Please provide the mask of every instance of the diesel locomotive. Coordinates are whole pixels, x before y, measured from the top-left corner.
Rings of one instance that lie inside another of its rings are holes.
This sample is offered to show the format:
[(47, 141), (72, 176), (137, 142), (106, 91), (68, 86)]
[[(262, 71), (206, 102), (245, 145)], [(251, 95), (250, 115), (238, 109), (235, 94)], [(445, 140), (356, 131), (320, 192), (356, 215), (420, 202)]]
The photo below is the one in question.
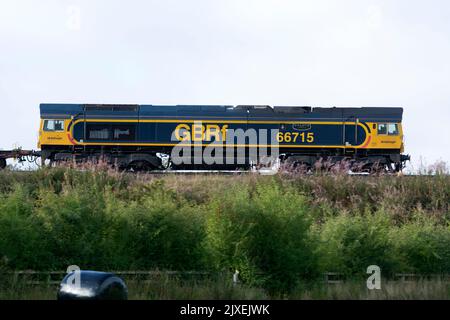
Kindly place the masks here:
[[(204, 161), (195, 161), (172, 165), (176, 168), (201, 169), (250, 166), (259, 161), (249, 156), (249, 149), (277, 148), (277, 159), (312, 169), (318, 160), (333, 163), (344, 160), (360, 164), (359, 169), (369, 171), (373, 169), (394, 172), (402, 170), (409, 156), (404, 154), (402, 119), (403, 108), (363, 107), (359, 108), (335, 107), (327, 108), (303, 106), (215, 105), (150, 105), (40, 104), (41, 119), (38, 146), (41, 150), (41, 158), (52, 162), (93, 160), (101, 158), (118, 167), (136, 170), (150, 170), (167, 166), (173, 156), (175, 148), (181, 147), (192, 152), (188, 157), (195, 157), (194, 148), (202, 150), (212, 145), (226, 150), (240, 148), (245, 151), (232, 153), (214, 151), (216, 156), (231, 157), (236, 161), (225, 161), (221, 163), (209, 164)], [(232, 135), (238, 131), (240, 135)]]

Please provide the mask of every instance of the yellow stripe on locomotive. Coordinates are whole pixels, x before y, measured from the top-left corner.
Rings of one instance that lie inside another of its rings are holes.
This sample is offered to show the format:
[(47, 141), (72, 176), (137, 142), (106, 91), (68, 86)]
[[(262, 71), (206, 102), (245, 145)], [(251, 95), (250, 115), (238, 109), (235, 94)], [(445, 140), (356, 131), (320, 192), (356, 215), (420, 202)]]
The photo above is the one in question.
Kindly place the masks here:
[[(132, 146), (174, 146), (178, 144), (178, 141), (201, 141), (205, 142), (214, 141), (225, 141), (227, 131), (232, 123), (248, 123), (249, 129), (251, 125), (266, 124), (285, 124), (295, 126), (296, 124), (345, 125), (356, 124), (353, 122), (346, 123), (338, 122), (301, 122), (291, 121), (287, 122), (267, 121), (198, 120), (168, 120), (162, 121), (157, 119), (145, 120), (116, 120), (100, 119), (78, 120), (74, 122), (72, 119), (42, 119), (40, 126), (38, 147), (48, 146), (99, 145)], [(73, 129), (75, 124), (81, 122), (111, 123), (120, 122), (144, 123), (149, 122), (173, 123), (177, 124), (173, 133), (177, 141), (153, 142), (112, 142), (108, 141), (92, 142), (78, 141), (73, 138)], [(280, 147), (323, 148), (345, 148), (368, 149), (399, 149), (402, 153), (404, 148), (403, 141), (403, 129), (401, 123), (391, 122), (365, 122), (363, 127), (362, 123), (357, 123), (359, 128), (363, 128), (366, 133), (366, 138), (364, 142), (358, 145), (312, 145), (316, 140), (316, 133), (312, 131), (296, 132), (298, 131), (280, 131), (277, 135), (277, 142), (280, 143)], [(271, 145), (261, 144), (259, 146), (269, 146)]]

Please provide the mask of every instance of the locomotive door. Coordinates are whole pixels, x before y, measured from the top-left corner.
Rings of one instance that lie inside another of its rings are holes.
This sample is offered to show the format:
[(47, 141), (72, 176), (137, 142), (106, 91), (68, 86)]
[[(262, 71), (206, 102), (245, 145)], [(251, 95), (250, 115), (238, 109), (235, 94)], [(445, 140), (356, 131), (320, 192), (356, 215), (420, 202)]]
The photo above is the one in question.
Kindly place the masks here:
[(354, 116), (351, 116), (347, 118), (344, 118), (343, 125), (343, 139), (344, 153), (346, 152), (348, 147), (349, 147), (353, 149), (358, 143), (358, 127), (359, 119)]
[(281, 131), (285, 125), (281, 129), (280, 124), (276, 123), (269, 123), (274, 120), (275, 115), (273, 109), (269, 106), (261, 105), (256, 105), (254, 106), (247, 106), (247, 122), (246, 129), (250, 129), (255, 130), (256, 136), (255, 141), (248, 141), (249, 144), (266, 145), (270, 145), (273, 140), (271, 137), (273, 130), (277, 130)]
[(237, 106), (246, 109), (246, 117), (247, 121), (245, 126), (246, 132), (245, 138), (246, 150), (246, 162), (251, 165), (259, 165), (262, 160), (266, 160), (268, 156), (266, 153), (271, 152), (266, 146), (271, 145), (272, 140), (270, 135), (273, 129), (278, 129), (278, 124), (269, 122), (274, 119), (274, 111), (270, 106), (264, 105), (250, 105), (248, 106)]

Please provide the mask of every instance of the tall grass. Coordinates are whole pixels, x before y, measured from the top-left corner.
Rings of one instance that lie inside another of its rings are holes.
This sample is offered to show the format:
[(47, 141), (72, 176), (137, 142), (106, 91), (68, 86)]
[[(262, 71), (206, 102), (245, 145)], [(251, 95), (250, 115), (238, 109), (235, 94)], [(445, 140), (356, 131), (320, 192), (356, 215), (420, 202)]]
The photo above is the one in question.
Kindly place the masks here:
[[(450, 284), (441, 280), (420, 280), (404, 282), (400, 281), (382, 280), (381, 290), (368, 290), (364, 281), (349, 281), (328, 285), (318, 282), (308, 286), (298, 286), (288, 294), (271, 296), (262, 287), (252, 286), (245, 284), (233, 285), (228, 278), (211, 278), (200, 280), (184, 280), (177, 278), (171, 278), (163, 276), (149, 281), (135, 281), (131, 279), (125, 279), (128, 289), (128, 299), (134, 300), (256, 300), (276, 299), (333, 300), (385, 300), (389, 299), (398, 300), (423, 300), (427, 299), (440, 300), (450, 300)], [(37, 300), (55, 300), (57, 292), (57, 286), (44, 284), (38, 285), (31, 285), (23, 279), (3, 283), (0, 287), (0, 300), (10, 299)]]
[(430, 176), (403, 176), (357, 177), (339, 174), (302, 175), (281, 173), (275, 176), (240, 175), (232, 176), (206, 175), (184, 175), (157, 176), (146, 174), (135, 175), (97, 167), (80, 170), (69, 168), (45, 168), (27, 173), (5, 170), (0, 173), (0, 255), (2, 269), (62, 270), (73, 263), (84, 269), (109, 270), (153, 269), (174, 270), (239, 271), (243, 284), (255, 288), (262, 288), (271, 296), (292, 294), (306, 283), (318, 281), (320, 273), (326, 271), (343, 273), (348, 279), (364, 277), (367, 265), (380, 265), (384, 277), (391, 278), (395, 273), (410, 272), (425, 274), (450, 273), (450, 229), (449, 224), (450, 176), (441, 173)]

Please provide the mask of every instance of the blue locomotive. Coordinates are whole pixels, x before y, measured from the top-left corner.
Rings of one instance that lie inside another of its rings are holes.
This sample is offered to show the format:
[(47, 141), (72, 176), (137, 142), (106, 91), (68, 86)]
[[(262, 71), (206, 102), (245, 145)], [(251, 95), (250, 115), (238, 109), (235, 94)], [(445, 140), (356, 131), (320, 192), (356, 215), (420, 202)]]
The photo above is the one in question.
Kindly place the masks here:
[[(175, 168), (205, 169), (246, 167), (259, 162), (262, 158), (258, 152), (265, 148), (278, 151), (273, 153), (279, 159), (311, 168), (319, 160), (334, 162), (345, 160), (363, 164), (363, 171), (375, 167), (393, 172), (402, 170), (409, 156), (403, 154), (404, 149), (402, 121), (403, 108), (325, 108), (301, 106), (274, 106), (240, 105), (236, 106), (218, 105), (175, 105), (171, 106), (149, 105), (45, 104), (40, 104), (41, 119), (39, 141), (42, 158), (54, 161), (97, 159), (101, 157), (121, 168), (140, 170), (156, 169), (162, 167), (161, 154), (170, 157)], [(208, 148), (214, 150), (208, 154), (218, 161), (212, 163), (199, 159)], [(173, 161), (179, 154), (184, 161)], [(256, 151), (256, 157), (251, 152), (251, 148)]]

